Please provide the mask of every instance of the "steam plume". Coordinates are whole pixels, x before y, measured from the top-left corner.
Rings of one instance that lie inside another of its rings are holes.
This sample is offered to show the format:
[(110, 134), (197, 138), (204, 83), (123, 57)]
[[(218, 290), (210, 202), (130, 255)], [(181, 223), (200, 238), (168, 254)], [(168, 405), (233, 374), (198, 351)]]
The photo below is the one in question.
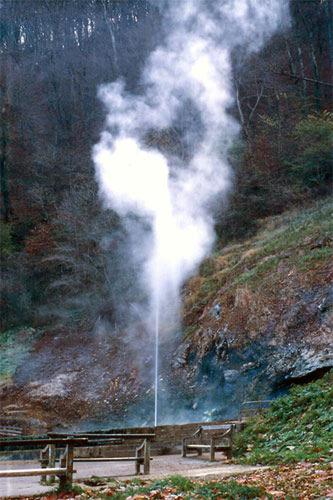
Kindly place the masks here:
[[(242, 45), (250, 51), (259, 50), (268, 36), (272, 34), (287, 17), (287, 0), (187, 0), (183, 1), (169, 0), (159, 3), (163, 11), (166, 34), (164, 42), (149, 55), (142, 76), (142, 93), (134, 95), (127, 92), (123, 80), (102, 86), (99, 93), (108, 110), (106, 128), (94, 150), (94, 159), (101, 196), (106, 206), (116, 210), (123, 218), (134, 214), (151, 227), (146, 233), (146, 241), (137, 242), (137, 251), (146, 252), (142, 269), (143, 283), (149, 293), (150, 329), (158, 313), (158, 325), (163, 330), (168, 325), (174, 327), (177, 321), (180, 287), (211, 249), (214, 239), (212, 206), (218, 197), (225, 197), (231, 185), (230, 170), (227, 159), (228, 150), (240, 127), (228, 112), (233, 103), (231, 56), (233, 50)], [(162, 133), (176, 128), (186, 151), (182, 156), (147, 145), (147, 138), (153, 133)]]

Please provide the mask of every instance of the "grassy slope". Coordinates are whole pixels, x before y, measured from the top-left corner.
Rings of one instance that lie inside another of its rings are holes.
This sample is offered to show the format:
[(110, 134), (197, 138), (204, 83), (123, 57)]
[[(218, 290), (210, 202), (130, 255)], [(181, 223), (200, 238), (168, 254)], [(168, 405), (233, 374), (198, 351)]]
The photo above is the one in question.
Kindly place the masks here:
[(238, 436), (235, 449), (236, 459), (244, 463), (257, 464), (272, 464), (294, 462), (306, 460), (313, 461), (326, 459), (332, 461), (333, 451), (333, 370), (317, 381), (301, 386), (294, 386), (288, 395), (275, 400), (266, 414), (253, 419)]
[(221, 302), (224, 320), (231, 330), (243, 329), (256, 336), (265, 326), (268, 314), (280, 318), (281, 309), (293, 303), (300, 288), (309, 289), (314, 286), (323, 286), (329, 284), (330, 264), (333, 253), (332, 243), (333, 225), (333, 205), (331, 199), (325, 199), (306, 209), (297, 209), (262, 221), (262, 228), (254, 237), (239, 244), (231, 245), (218, 250), (202, 264), (199, 275), (189, 280), (184, 290), (184, 315), (185, 335), (191, 336), (199, 327), (204, 329), (210, 326), (210, 317), (207, 313), (214, 303)]

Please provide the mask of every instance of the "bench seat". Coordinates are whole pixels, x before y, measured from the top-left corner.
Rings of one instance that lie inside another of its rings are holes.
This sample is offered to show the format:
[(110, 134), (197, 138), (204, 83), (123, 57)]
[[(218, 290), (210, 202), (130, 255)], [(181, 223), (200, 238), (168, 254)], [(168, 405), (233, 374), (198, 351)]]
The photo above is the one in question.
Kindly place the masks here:
[[(65, 468), (41, 468), (37, 469), (33, 469), (11, 470), (4, 470), (0, 471), (0, 476), (1, 478), (6, 477), (21, 477), (30, 476), (47, 475), (56, 475), (58, 476), (67, 474), (67, 469)], [(77, 471), (72, 471), (75, 472)]]
[[(189, 444), (188, 443), (187, 448), (194, 449), (205, 449), (210, 450), (211, 446), (211, 444)], [(222, 445), (224, 444), (216, 444), (218, 445), (214, 445), (215, 450), (218, 451), (228, 449), (230, 448), (230, 444)]]
[[(102, 458), (96, 457), (98, 458), (91, 457), (93, 458), (74, 458), (74, 462), (100, 462), (127, 461), (139, 461), (143, 463), (144, 459), (144, 457), (110, 457)], [(150, 461), (154, 458), (150, 457)]]

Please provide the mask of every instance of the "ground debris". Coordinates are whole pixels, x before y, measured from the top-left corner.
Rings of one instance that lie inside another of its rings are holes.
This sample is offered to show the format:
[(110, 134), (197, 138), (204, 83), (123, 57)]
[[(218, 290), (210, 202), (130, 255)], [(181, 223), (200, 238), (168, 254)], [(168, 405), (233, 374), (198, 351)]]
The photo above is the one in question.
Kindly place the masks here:
[(174, 476), (161, 480), (136, 480), (117, 481), (105, 479), (103, 486), (88, 487), (83, 483), (75, 484), (75, 493), (58, 494), (54, 493), (48, 495), (29, 497), (25, 497), (25, 500), (53, 500), (64, 499), (68, 500), (105, 499), (114, 497), (118, 500), (188, 500), (213, 499), (220, 500), (233, 498), (270, 500), (275, 499), (285, 500), (290, 499), (310, 500), (333, 498), (333, 463), (311, 463), (302, 462), (292, 465), (281, 465), (262, 470), (223, 479), (205, 480), (200, 479), (194, 480), (180, 476)]
[(236, 482), (246, 485), (256, 485), (264, 487), (267, 494), (272, 495), (273, 498), (296, 498), (304, 500), (322, 498), (329, 498), (333, 491), (333, 471), (332, 464), (323, 465), (302, 462), (294, 465), (283, 465), (246, 475), (235, 477)]

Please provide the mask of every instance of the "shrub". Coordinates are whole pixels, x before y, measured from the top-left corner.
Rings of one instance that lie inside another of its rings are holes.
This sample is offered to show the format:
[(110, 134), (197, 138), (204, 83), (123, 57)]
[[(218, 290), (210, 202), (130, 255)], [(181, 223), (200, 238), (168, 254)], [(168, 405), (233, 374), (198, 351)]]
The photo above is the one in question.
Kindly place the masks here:
[(295, 156), (290, 164), (291, 168), (291, 176), (303, 187), (316, 192), (326, 192), (330, 190), (330, 184), (332, 180), (333, 152), (333, 113), (324, 110), (323, 114), (311, 115), (299, 122), (296, 127), (294, 133), (297, 149)]

